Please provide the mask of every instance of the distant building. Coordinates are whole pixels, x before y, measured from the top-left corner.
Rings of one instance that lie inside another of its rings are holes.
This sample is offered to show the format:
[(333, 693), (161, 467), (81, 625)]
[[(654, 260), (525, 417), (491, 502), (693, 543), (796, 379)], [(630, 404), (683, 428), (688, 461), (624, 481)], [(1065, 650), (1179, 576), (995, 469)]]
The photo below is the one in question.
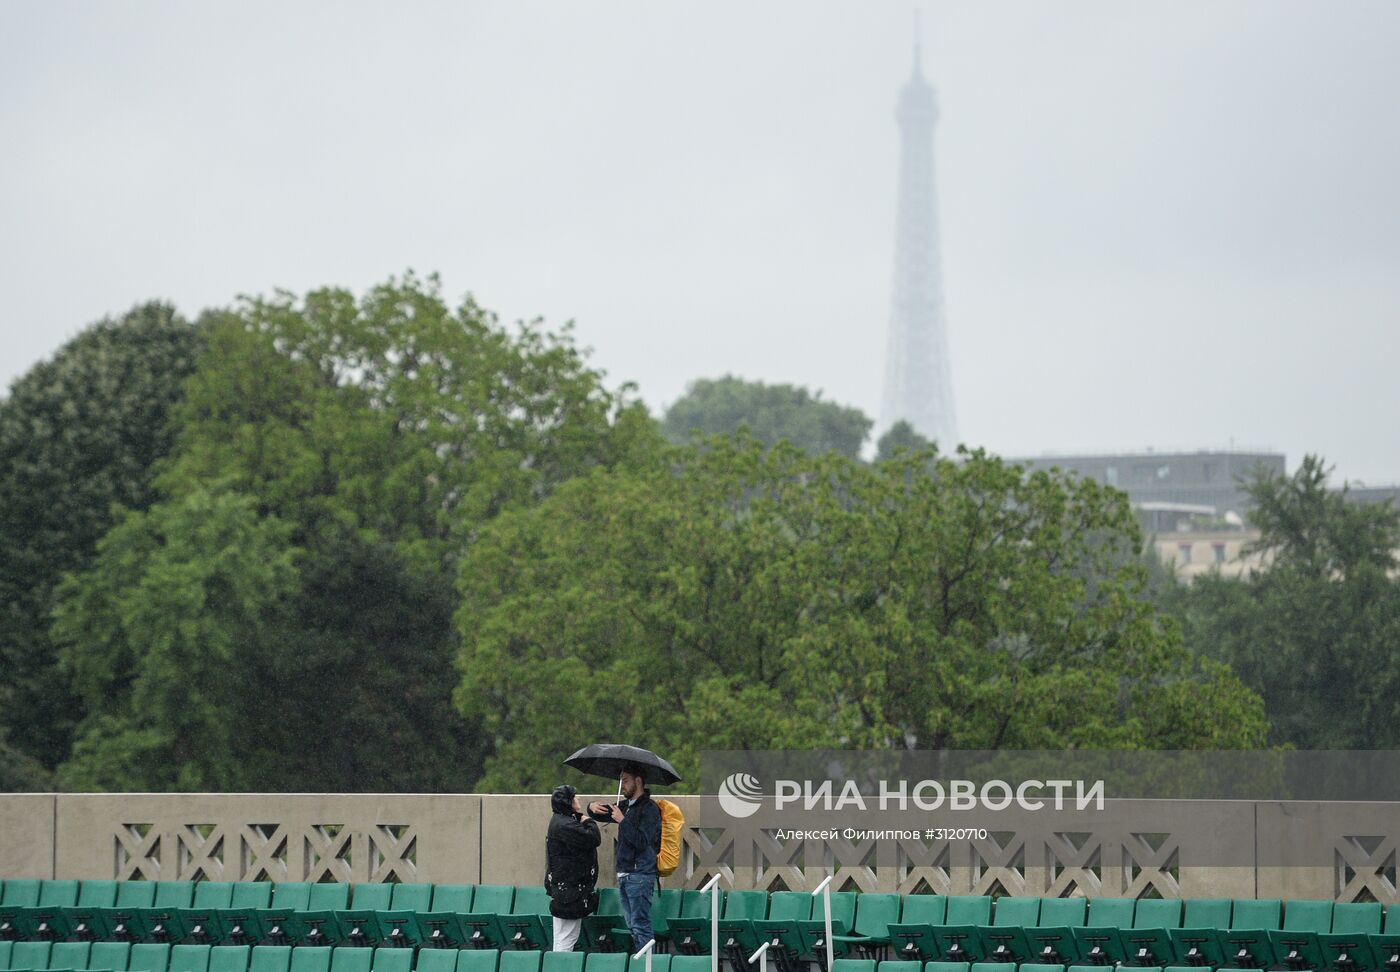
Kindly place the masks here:
[(1384, 485), (1378, 486), (1348, 485), (1345, 497), (1349, 502), (1364, 504), (1376, 504), (1389, 502), (1393, 506), (1400, 510), (1400, 485)]
[(1203, 574), (1216, 573), (1228, 577), (1240, 576), (1265, 566), (1266, 557), (1250, 548), (1261, 539), (1258, 530), (1237, 530), (1199, 530), (1155, 534), (1149, 538), (1159, 561), (1172, 569), (1178, 579), (1189, 582)]
[(1126, 491), (1131, 503), (1140, 511), (1149, 530), (1176, 529), (1168, 524), (1174, 519), (1218, 518), (1222, 521), (1247, 520), (1248, 498), (1243, 485), (1261, 470), (1274, 475), (1285, 475), (1285, 457), (1282, 453), (1213, 451), (1161, 453), (1159, 452), (1012, 458), (1006, 460), (1037, 471), (1056, 468)]

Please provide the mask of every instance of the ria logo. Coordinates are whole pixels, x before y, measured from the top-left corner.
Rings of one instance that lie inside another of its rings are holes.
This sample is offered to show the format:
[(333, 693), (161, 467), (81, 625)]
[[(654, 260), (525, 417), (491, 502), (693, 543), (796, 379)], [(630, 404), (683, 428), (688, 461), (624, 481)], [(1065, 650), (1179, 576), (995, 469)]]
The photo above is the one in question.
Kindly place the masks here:
[(746, 773), (734, 773), (723, 780), (718, 791), (718, 799), (723, 810), (733, 818), (746, 818), (758, 811), (762, 803), (762, 790), (759, 781), (753, 776)]

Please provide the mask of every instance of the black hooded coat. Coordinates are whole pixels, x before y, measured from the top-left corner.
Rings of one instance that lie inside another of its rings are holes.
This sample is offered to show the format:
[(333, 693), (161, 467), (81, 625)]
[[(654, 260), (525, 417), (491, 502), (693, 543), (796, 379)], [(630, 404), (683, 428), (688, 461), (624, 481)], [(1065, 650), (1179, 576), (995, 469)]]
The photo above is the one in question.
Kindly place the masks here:
[(582, 918), (596, 912), (598, 898), (596, 887), (598, 871), (597, 850), (601, 842), (601, 833), (596, 822), (574, 812), (571, 805), (576, 792), (572, 786), (560, 786), (552, 795), (552, 813), (546, 839), (547, 870), (545, 887), (551, 899), (550, 914), (560, 918)]

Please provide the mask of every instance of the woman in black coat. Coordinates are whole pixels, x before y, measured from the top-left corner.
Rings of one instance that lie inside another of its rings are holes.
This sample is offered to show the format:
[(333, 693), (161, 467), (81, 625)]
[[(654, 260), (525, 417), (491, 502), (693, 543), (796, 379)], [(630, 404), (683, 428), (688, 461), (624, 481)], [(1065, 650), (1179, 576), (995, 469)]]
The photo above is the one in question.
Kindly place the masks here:
[(552, 794), (552, 814), (546, 838), (547, 871), (545, 885), (551, 900), (550, 910), (553, 917), (553, 950), (572, 951), (580, 934), (583, 919), (597, 909), (597, 850), (602, 839), (597, 823), (582, 813), (575, 788), (567, 784), (557, 787)]

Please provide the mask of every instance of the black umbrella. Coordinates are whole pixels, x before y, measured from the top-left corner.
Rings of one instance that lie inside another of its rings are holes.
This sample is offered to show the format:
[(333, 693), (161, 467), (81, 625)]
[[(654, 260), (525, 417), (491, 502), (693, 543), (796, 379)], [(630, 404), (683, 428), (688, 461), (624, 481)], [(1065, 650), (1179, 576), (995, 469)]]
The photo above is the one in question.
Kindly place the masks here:
[(648, 750), (628, 745), (605, 743), (585, 746), (566, 759), (564, 763), (585, 773), (611, 779), (616, 778), (629, 763), (644, 767), (646, 782), (667, 785), (677, 783), (682, 779), (669, 762)]

